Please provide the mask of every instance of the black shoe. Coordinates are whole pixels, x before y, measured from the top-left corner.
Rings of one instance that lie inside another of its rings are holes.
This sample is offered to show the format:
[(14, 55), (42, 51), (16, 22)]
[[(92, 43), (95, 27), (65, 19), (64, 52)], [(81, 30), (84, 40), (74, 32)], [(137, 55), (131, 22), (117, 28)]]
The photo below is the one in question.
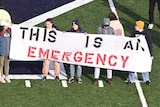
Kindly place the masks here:
[(70, 77), (68, 81), (68, 83), (73, 83), (74, 81), (74, 77)]
[(147, 85), (150, 85), (151, 83), (148, 79), (146, 82)]
[(127, 85), (131, 85), (132, 84), (129, 80), (127, 83)]
[(129, 80), (127, 80), (127, 85), (131, 85), (133, 83)]
[(108, 79), (107, 83), (108, 82), (111, 86), (112, 82), (112, 79)]
[(56, 76), (55, 80), (58, 81), (60, 80), (58, 76)]
[(96, 87), (98, 84), (98, 79), (94, 79), (93, 85), (94, 84)]
[(45, 75), (42, 79), (44, 81), (47, 79)]

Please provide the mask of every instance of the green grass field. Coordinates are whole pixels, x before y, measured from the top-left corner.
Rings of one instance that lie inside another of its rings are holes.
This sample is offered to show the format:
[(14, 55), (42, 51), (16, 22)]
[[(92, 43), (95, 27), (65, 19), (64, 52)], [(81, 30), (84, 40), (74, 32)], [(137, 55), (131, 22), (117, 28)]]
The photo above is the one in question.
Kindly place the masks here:
[[(83, 73), (82, 77), (83, 83), (79, 85), (76, 81), (72, 84), (68, 84), (68, 88), (63, 88), (61, 83), (53, 80), (41, 81), (43, 80), (31, 80), (32, 86), (33, 87), (29, 88), (25, 87), (25, 80), (12, 80), (12, 83), (8, 84), (0, 84), (0, 107), (142, 107), (142, 106), (135, 84), (133, 84), (130, 86), (126, 85), (124, 81), (127, 78), (128, 72), (124, 72), (116, 71), (113, 72), (113, 84), (111, 85), (107, 84), (105, 72), (101, 71), (102, 72), (100, 78), (104, 83), (105, 87), (101, 88), (93, 85), (93, 68), (89, 67), (83, 67)], [(66, 31), (70, 28), (73, 19), (79, 19), (82, 28), (86, 30), (89, 33), (96, 33), (97, 27), (101, 25), (103, 18), (107, 16), (110, 11), (110, 8), (108, 4), (108, 0), (96, 0), (94, 1), (64, 14), (54, 18), (55, 23), (62, 31)], [(160, 107), (160, 87), (159, 83), (160, 79), (160, 70), (159, 72), (160, 56), (159, 54), (160, 50), (160, 19), (159, 19), (157, 6), (156, 4), (155, 13), (155, 24), (152, 30), (149, 30), (153, 41), (154, 57), (152, 71), (150, 74), (151, 83), (150, 87), (145, 84), (141, 83), (141, 86), (148, 105), (148, 107)], [(146, 24), (146, 29), (148, 22), (148, 0), (114, 0), (114, 2), (119, 18), (124, 27), (126, 36), (129, 36), (134, 27), (134, 22), (137, 20), (143, 20)], [(44, 23), (42, 23), (36, 26), (43, 26)], [(141, 78), (141, 74), (138, 74), (140, 78)], [(69, 70), (66, 69), (68, 74)]]

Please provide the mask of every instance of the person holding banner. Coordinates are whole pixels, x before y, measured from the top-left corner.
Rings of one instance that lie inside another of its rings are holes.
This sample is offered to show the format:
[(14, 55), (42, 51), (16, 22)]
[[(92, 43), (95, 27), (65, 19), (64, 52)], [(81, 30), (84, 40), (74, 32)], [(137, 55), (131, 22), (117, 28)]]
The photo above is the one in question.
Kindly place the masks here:
[[(74, 77), (75, 73), (75, 67), (77, 71), (77, 73), (78, 83), (82, 83), (81, 74), (82, 76), (82, 67), (79, 65), (70, 64), (70, 77), (68, 81), (68, 83), (73, 83), (75, 79)], [(78, 20), (76, 19), (74, 20), (73, 20), (72, 24), (72, 28), (67, 31), (68, 32), (84, 33), (86, 32), (81, 28)]]
[[(151, 58), (152, 60), (153, 58), (153, 57), (152, 42), (151, 37), (148, 31), (144, 29), (144, 22), (140, 20), (138, 21), (136, 21), (135, 26), (135, 30), (131, 33), (131, 37), (137, 37), (141, 35), (144, 35), (148, 45)], [(149, 71), (145, 71), (147, 72), (142, 73), (143, 82), (144, 82), (148, 85), (150, 85), (151, 82), (149, 78)], [(127, 82), (128, 80), (127, 84), (129, 85), (132, 84), (135, 80), (135, 72), (129, 72), (128, 78)]]
[[(9, 67), (10, 61), (9, 55), (10, 49), (11, 33), (11, 28), (10, 28), (12, 23), (11, 21), (11, 17), (9, 13), (5, 10), (4, 9), (0, 9), (0, 82), (3, 83), (11, 83), (11, 80), (9, 78), (9, 71), (10, 65)], [(3, 78), (3, 69), (4, 71), (5, 78)]]
[(114, 30), (116, 36), (125, 36), (124, 31), (123, 25), (121, 23), (118, 19), (114, 12), (110, 12), (108, 15), (108, 17), (110, 20), (110, 28), (111, 26)]
[[(48, 71), (49, 73), (49, 68), (50, 60), (49, 59), (45, 59), (43, 63), (42, 74), (43, 72), (43, 80), (46, 80), (47, 79)], [(58, 26), (55, 26), (52, 20), (52, 18), (48, 18), (47, 20), (46, 18), (45, 24), (45, 28), (51, 29), (54, 30), (58, 30), (60, 29), (56, 27)], [(60, 69), (60, 63), (56, 61), (53, 62), (54, 66), (53, 64), (54, 67), (55, 77), (56, 75), (55, 80), (59, 81)]]
[[(105, 18), (104, 17), (102, 26), (98, 27), (97, 34), (104, 34), (111, 35), (115, 35), (114, 29), (111, 27), (110, 26), (110, 19), (109, 18)], [(94, 85), (98, 85), (98, 81), (100, 73), (100, 68), (95, 68), (94, 73)], [(112, 84), (112, 70), (111, 69), (107, 69), (107, 73), (108, 83), (111, 84)]]

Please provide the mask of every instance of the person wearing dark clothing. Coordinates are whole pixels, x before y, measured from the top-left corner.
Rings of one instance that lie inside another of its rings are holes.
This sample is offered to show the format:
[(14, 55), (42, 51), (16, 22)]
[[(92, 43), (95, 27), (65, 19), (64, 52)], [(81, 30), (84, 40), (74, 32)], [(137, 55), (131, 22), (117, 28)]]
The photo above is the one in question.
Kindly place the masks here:
[[(81, 74), (82, 76), (82, 67), (79, 65), (70, 64), (70, 78), (68, 79), (68, 83), (73, 83), (75, 79), (74, 74), (75, 76), (75, 69), (77, 72), (77, 76), (78, 80), (77, 78), (78, 82), (78, 83), (82, 83)], [(71, 30), (70, 28), (67, 32), (83, 33), (85, 34), (86, 32), (81, 28), (78, 20), (76, 18), (74, 21), (73, 19)]]
[(78, 20), (76, 18), (72, 23), (72, 28), (67, 31), (68, 32), (74, 32), (81, 33), (85, 33), (85, 31), (81, 28)]
[[(151, 58), (152, 60), (153, 58), (153, 57), (152, 42), (151, 37), (148, 31), (144, 29), (144, 22), (142, 21), (136, 21), (135, 26), (135, 30), (131, 33), (131, 37), (137, 37), (141, 35), (144, 35), (148, 45)], [(149, 78), (149, 72), (147, 71), (143, 73), (142, 74), (143, 82), (144, 82), (148, 85), (150, 85), (151, 82)], [(128, 81), (128, 85), (129, 85), (135, 81), (135, 72), (129, 72)]]
[(149, 22), (148, 29), (152, 29), (154, 24), (154, 10), (156, 2), (157, 2), (158, 6), (159, 16), (160, 19), (160, 0), (149, 0)]

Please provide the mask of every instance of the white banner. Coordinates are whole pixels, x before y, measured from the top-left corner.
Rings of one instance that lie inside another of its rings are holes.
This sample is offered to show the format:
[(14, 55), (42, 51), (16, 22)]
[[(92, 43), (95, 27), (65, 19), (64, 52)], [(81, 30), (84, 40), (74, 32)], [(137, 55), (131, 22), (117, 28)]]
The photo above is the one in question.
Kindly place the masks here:
[(145, 39), (143, 35), (135, 38), (128, 37), (124, 37), (112, 35), (91, 34), (75, 33), (55, 31), (52, 31), (48, 29), (37, 27), (30, 27), (17, 25), (13, 25), (12, 28), (12, 36), (11, 45), (10, 58), (15, 60), (28, 61), (32, 61), (46, 59), (46, 58), (51, 60), (58, 61), (66, 63), (83, 65), (84, 66), (98, 67), (103, 68), (121, 70), (125, 71), (129, 71), (142, 72), (151, 71), (151, 66), (152, 62), (147, 44)]

